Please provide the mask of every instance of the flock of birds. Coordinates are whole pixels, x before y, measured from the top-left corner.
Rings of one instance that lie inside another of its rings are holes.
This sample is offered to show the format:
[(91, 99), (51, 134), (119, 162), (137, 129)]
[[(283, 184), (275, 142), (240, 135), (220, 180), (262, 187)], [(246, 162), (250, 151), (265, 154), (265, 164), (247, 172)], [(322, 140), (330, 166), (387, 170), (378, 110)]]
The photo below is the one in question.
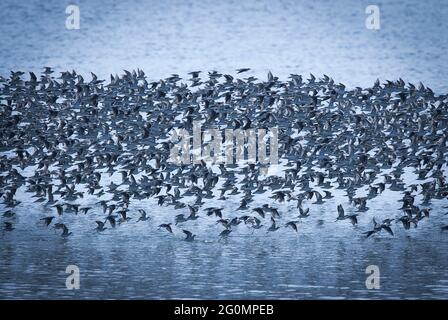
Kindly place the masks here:
[[(241, 224), (256, 232), (274, 232), (284, 227), (300, 233), (299, 223), (310, 216), (310, 205), (318, 206), (334, 197), (335, 190), (344, 191), (349, 205), (335, 202), (333, 212), (320, 213), (319, 225), (324, 223), (324, 216), (338, 222), (345, 220), (357, 226), (359, 216), (369, 211), (368, 203), (386, 191), (402, 194), (397, 208), (385, 208), (391, 217), (372, 221), (373, 227), (361, 231), (366, 238), (380, 233), (394, 235), (394, 228), (401, 226), (406, 230), (414, 228), (424, 219), (429, 219), (433, 201), (448, 201), (448, 186), (444, 173), (447, 167), (448, 95), (436, 96), (432, 90), (422, 85), (414, 86), (401, 80), (382, 84), (378, 81), (370, 88), (349, 90), (329, 77), (303, 79), (301, 75), (291, 74), (287, 81), (281, 81), (270, 72), (266, 81), (245, 74), (250, 68), (238, 69), (237, 76), (215, 72), (192, 71), (185, 81), (175, 74), (160, 81), (148, 82), (143, 70), (127, 71), (121, 76), (112, 74), (108, 83), (93, 74), (89, 81), (75, 72), (63, 72), (58, 76), (47, 66), (39, 77), (30, 71), (28, 79), (23, 72), (12, 72), (9, 78), (0, 77), (0, 195), (3, 201), (3, 230), (13, 231), (21, 202), (17, 197), (17, 191), (28, 194), (26, 201), (41, 206), (46, 216), (35, 217), (45, 226), (60, 230), (62, 237), (69, 237), (72, 233), (64, 219), (66, 215), (94, 215), (97, 232), (113, 229), (132, 220), (142, 224), (153, 219), (158, 207), (130, 210), (130, 204), (155, 197), (159, 206), (171, 207), (177, 214), (158, 226), (161, 232), (178, 233), (181, 229), (187, 241), (193, 241), (196, 236), (188, 226), (189, 222), (203, 218), (223, 227), (218, 237), (227, 238)], [(191, 132), (193, 121), (200, 121), (202, 128), (238, 129), (278, 127), (280, 170), (275, 174), (266, 174), (266, 165), (246, 162), (235, 166), (205, 163), (174, 164), (169, 161), (170, 151), (174, 144), (169, 138), (170, 130), (183, 128)], [(267, 203), (256, 203), (254, 196), (264, 194)], [(226, 203), (239, 202), (237, 210), (229, 210)], [(407, 173), (415, 177), (413, 183), (405, 183)], [(294, 204), (294, 210), (282, 210), (284, 204)], [(440, 224), (441, 231), (448, 231), (448, 225)], [(106, 180), (116, 174), (122, 178)], [(223, 205), (207, 206), (212, 201)], [(86, 198), (98, 200), (89, 203)]]

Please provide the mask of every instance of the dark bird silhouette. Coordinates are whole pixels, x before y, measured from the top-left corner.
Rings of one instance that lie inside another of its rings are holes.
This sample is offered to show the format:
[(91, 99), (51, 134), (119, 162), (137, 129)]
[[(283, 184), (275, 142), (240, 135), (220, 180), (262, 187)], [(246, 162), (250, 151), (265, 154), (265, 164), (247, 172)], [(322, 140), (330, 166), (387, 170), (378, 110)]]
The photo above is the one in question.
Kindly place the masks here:
[(146, 211), (142, 209), (137, 210), (139, 211), (140, 215), (139, 220), (138, 218), (137, 222), (142, 221), (146, 221), (150, 219), (149, 215), (148, 217)]
[(275, 222), (274, 218), (271, 217), (271, 225), (267, 230), (268, 232), (272, 232), (277, 231), (280, 227), (279, 228), (276, 224), (276, 220)]
[(96, 231), (101, 232), (107, 229), (105, 226), (105, 222), (100, 221), (96, 220), (98, 221), (95, 221), (97, 225), (97, 227), (95, 229)]
[(169, 224), (160, 224), (158, 228), (161, 229), (159, 228), (164, 228), (166, 230), (170, 233), (173, 233), (171, 226), (171, 223), (167, 223)]
[(61, 235), (63, 237), (68, 237), (73, 234), (71, 233), (73, 232), (69, 232), (69, 230), (65, 225), (62, 227), (63, 231)]
[(296, 232), (298, 232), (298, 229), (296, 223), (293, 221), (288, 221), (290, 222), (286, 223), (286, 227), (290, 227)]
[(229, 236), (229, 234), (233, 231), (230, 229), (226, 229), (222, 231), (219, 236), (221, 237), (219, 238), (225, 238)]
[(48, 216), (50, 217), (46, 217), (39, 219), (44, 222), (45, 226), (47, 226), (48, 227), (52, 222), (54, 218), (53, 216)]
[(338, 212), (338, 216), (336, 220), (342, 220), (349, 219), (353, 226), (357, 224), (357, 214), (345, 215), (344, 210), (341, 204), (340, 203), (337, 207)]
[(249, 68), (241, 68), (236, 70), (238, 74), (249, 71), (251, 69)]
[(196, 236), (197, 235), (192, 234), (190, 231), (186, 230), (181, 230), (186, 234), (186, 238), (183, 240), (190, 242), (194, 240)]
[(13, 231), (15, 229), (12, 224), (13, 223), (8, 222), (4, 222), (4, 230), (9, 231)]

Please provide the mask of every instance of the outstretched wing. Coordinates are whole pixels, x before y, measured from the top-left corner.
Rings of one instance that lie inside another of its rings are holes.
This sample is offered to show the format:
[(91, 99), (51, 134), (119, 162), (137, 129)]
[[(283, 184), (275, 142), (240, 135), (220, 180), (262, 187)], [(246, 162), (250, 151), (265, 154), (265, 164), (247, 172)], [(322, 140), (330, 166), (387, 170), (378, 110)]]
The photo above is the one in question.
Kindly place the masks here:
[(192, 235), (193, 234), (189, 231), (184, 229), (182, 230), (186, 235), (187, 237), (191, 237)]
[(365, 232), (362, 234), (366, 234), (366, 238), (370, 237), (371, 235), (375, 233), (376, 232), (372, 230), (370, 231)]
[(392, 230), (389, 226), (383, 225), (382, 228), (387, 231), (390, 235), (394, 236), (394, 234)]
[(349, 218), (352, 224), (352, 225), (356, 225), (358, 223), (357, 219), (357, 215), (350, 215)]

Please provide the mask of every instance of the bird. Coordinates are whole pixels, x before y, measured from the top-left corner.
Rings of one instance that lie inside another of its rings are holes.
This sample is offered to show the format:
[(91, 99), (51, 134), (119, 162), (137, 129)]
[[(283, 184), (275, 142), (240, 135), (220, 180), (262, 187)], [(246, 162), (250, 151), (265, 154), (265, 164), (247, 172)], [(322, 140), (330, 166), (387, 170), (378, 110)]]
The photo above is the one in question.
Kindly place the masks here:
[(73, 232), (69, 232), (69, 230), (65, 225), (62, 227), (63, 231), (61, 235), (63, 237), (68, 237), (73, 234), (71, 233)]
[(13, 231), (15, 229), (12, 224), (13, 223), (8, 222), (4, 222), (4, 229), (7, 231)]
[(95, 229), (96, 231), (101, 232), (107, 229), (105, 226), (105, 222), (103, 222), (98, 220), (96, 221), (95, 221), (97, 225), (97, 227)]
[(262, 218), (265, 218), (265, 214), (263, 208), (257, 208), (259, 207), (255, 208), (252, 210), (259, 214)]
[(188, 210), (189, 208), (190, 215), (185, 219), (188, 220), (195, 220), (199, 218), (198, 214), (197, 216), (198, 209), (189, 205), (187, 205)]
[(254, 217), (253, 219), (254, 223), (252, 224), (252, 228), (255, 229), (260, 229), (263, 225), (262, 226), (261, 222), (258, 218)]
[(6, 218), (11, 218), (15, 216), (15, 212), (10, 211), (12, 210), (7, 210), (2, 216)]
[(106, 218), (106, 221), (108, 221), (113, 229), (114, 228), (116, 227), (116, 220), (114, 216), (110, 215), (109, 214)]
[(188, 221), (188, 218), (184, 218), (186, 217), (182, 214), (178, 214), (180, 215), (176, 215), (175, 220), (175, 225)]
[(387, 219), (383, 220), (383, 221), (381, 225), (381, 228), (391, 235), (394, 236), (394, 234), (391, 228), (391, 222), (395, 219)]
[(53, 226), (54, 229), (63, 229), (65, 225), (66, 224), (62, 223), (58, 222), (59, 223), (55, 223)]
[(300, 205), (299, 207), (299, 216), (297, 217), (301, 218), (305, 218), (309, 217), (309, 208), (308, 208), (304, 210)]
[(133, 218), (131, 218), (127, 216), (127, 211), (124, 209), (117, 212), (121, 215), (121, 217), (118, 221), (120, 224), (128, 221), (132, 219)]
[(220, 238), (225, 238), (229, 236), (229, 234), (233, 231), (230, 229), (225, 229), (220, 233), (219, 237), (220, 235)]
[(210, 216), (214, 214), (217, 217), (222, 218), (222, 212), (223, 208), (210, 207), (205, 209), (207, 213), (207, 216)]
[(146, 221), (150, 219), (150, 217), (148, 217), (146, 211), (142, 209), (140, 209), (138, 210), (141, 215), (140, 216), (138, 220), (137, 221), (137, 222), (142, 221)]
[(251, 69), (249, 68), (241, 68), (236, 70), (238, 74), (249, 71)]
[(284, 226), (289, 227), (290, 227), (296, 232), (298, 232), (298, 229), (296, 223), (294, 221), (290, 221)]
[(241, 201), (240, 206), (236, 209), (239, 210), (244, 210), (248, 209), (248, 204), (247, 200), (243, 198)]
[(166, 229), (169, 233), (173, 233), (171, 226), (171, 223), (166, 223), (168, 224), (160, 224), (158, 227), (159, 229), (162, 228)]
[(198, 77), (201, 72), (202, 71), (194, 71), (187, 73), (189, 74), (193, 77), (191, 78), (198, 78)]
[(84, 215), (88, 214), (86, 213), (92, 208), (90, 207), (84, 207), (79, 209), (83, 212)]
[(381, 224), (377, 222), (375, 218), (372, 219), (372, 221), (374, 226), (375, 227), (371, 230), (363, 233), (366, 235), (366, 239), (367, 238), (376, 233), (378, 233), (382, 230), (384, 230), (388, 233), (393, 236), (394, 234), (391, 228), (391, 221), (392, 223), (393, 219), (385, 219)]
[(52, 222), (54, 218), (53, 216), (50, 216), (46, 217), (39, 219), (44, 222), (45, 226), (47, 226), (48, 227)]
[(357, 220), (357, 214), (345, 215), (344, 210), (341, 204), (340, 204), (337, 206), (338, 216), (336, 220), (342, 220), (349, 219), (352, 224), (352, 225), (356, 225), (358, 221)]
[(186, 234), (186, 238), (184, 240), (188, 242), (189, 242), (193, 241), (196, 236), (197, 235), (192, 234), (190, 231), (183, 229), (182, 231)]
[(276, 226), (276, 221), (274, 220), (275, 219), (271, 217), (271, 225), (267, 230), (268, 232), (272, 232), (276, 231), (281, 227)]
[(273, 218), (279, 218), (280, 216), (280, 215), (277, 209), (269, 206), (268, 204), (264, 204), (262, 207), (262, 208), (266, 213), (270, 213)]
[(62, 216), (63, 212), (63, 206), (59, 204), (55, 205), (54, 208), (55, 206), (57, 210), (57, 214), (60, 216)]

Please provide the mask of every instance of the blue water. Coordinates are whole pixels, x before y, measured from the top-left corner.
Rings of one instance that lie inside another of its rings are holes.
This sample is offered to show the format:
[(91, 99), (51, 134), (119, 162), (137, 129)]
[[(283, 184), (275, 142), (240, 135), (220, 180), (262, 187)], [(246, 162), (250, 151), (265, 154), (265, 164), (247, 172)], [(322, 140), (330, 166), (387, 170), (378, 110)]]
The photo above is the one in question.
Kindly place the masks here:
[[(84, 204), (95, 206), (91, 216), (64, 216), (74, 235), (64, 240), (55, 232), (37, 224), (38, 218), (54, 213), (54, 209), (30, 202), (29, 195), (19, 189), (17, 198), (23, 202), (16, 208), (17, 218), (14, 232), (0, 232), (0, 298), (159, 298), (265, 299), (351, 298), (355, 299), (404, 298), (448, 298), (448, 233), (440, 233), (440, 225), (448, 222), (445, 212), (446, 201), (433, 201), (430, 219), (422, 222), (418, 228), (406, 232), (394, 224), (395, 237), (383, 235), (365, 240), (360, 234), (369, 228), (372, 217), (400, 215), (398, 198), (386, 192), (369, 203), (370, 210), (360, 216), (359, 226), (353, 228), (346, 220), (335, 223), (336, 201), (311, 208), (310, 217), (300, 225), (298, 235), (286, 228), (267, 235), (264, 229), (252, 234), (243, 225), (226, 241), (218, 241), (219, 228), (213, 220), (190, 221), (185, 226), (197, 232), (197, 242), (183, 242), (183, 234), (177, 230), (174, 236), (157, 229), (158, 225), (185, 211), (173, 212), (150, 201), (130, 203), (132, 220), (116, 229), (99, 234), (93, 231), (95, 217), (103, 215), (93, 199), (86, 199)], [(1, 0), (0, 5), (0, 75), (8, 76), (10, 70), (39, 71), (46, 65), (60, 71), (74, 69), (88, 78), (91, 70), (101, 78), (135, 68), (143, 69), (152, 80), (178, 73), (182, 78), (191, 70), (216, 70), (233, 73), (235, 68), (250, 67), (249, 75), (265, 78), (269, 70), (284, 80), (290, 73), (328, 75), (350, 87), (371, 85), (378, 77), (382, 80), (403, 78), (407, 82), (422, 82), (438, 93), (448, 93), (448, 22), (448, 2), (441, 1), (378, 1), (381, 11), (381, 30), (366, 30), (364, 9), (371, 1), (176, 1), (111, 1), (108, 5), (95, 1), (21, 1)], [(65, 6), (78, 3), (81, 13), (81, 30), (65, 30)], [(77, 264), (81, 273), (80, 289), (72, 291), (65, 288), (65, 267)], [(369, 264), (380, 267), (380, 290), (367, 290), (365, 269)], [(153, 217), (151, 221), (136, 223), (138, 208), (143, 208)], [(278, 205), (284, 217), (298, 215), (293, 205)], [(226, 210), (231, 213), (239, 204), (225, 202)]]
[[(0, 4), (0, 40), (2, 44), (0, 74), (8, 75), (10, 70), (40, 71), (43, 66), (50, 65), (61, 71), (74, 69), (86, 75), (91, 71), (102, 77), (108, 77), (110, 73), (122, 73), (122, 69), (142, 68), (152, 79), (159, 79), (174, 73), (185, 74), (190, 71), (216, 69), (222, 72), (231, 72), (240, 67), (251, 67), (254, 75), (264, 78), (268, 70), (284, 79), (290, 73), (328, 75), (350, 87), (371, 85), (378, 77), (382, 80), (402, 78), (406, 81), (417, 83), (421, 81), (440, 93), (446, 93), (448, 73), (447, 65), (448, 37), (448, 3), (444, 1), (397, 1), (359, 1), (355, 0), (335, 1), (235, 1), (190, 1), (180, 0), (154, 1), (120, 0), (107, 2), (86, 0), (71, 1), (63, 0), (40, 1), (36, 0), (17, 1), (3, 0)], [(368, 30), (365, 26), (365, 7), (376, 3), (380, 8), (380, 30)], [(67, 30), (65, 9), (68, 4), (80, 5), (80, 30)]]

